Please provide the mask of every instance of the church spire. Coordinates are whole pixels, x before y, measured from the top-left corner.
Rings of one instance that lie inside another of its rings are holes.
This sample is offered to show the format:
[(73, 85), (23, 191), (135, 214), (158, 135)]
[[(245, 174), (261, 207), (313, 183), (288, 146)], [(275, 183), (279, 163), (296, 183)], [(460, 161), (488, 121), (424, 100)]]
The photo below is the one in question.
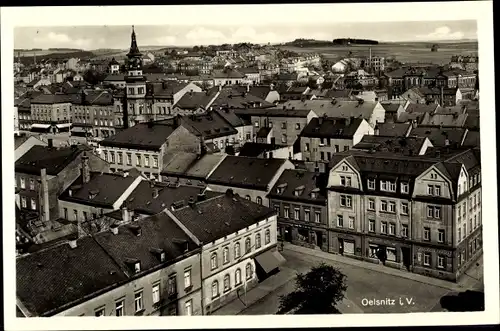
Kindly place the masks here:
[(132, 26), (131, 43), (130, 50), (128, 54), (126, 55), (129, 57), (137, 57), (142, 55), (139, 50), (137, 45), (136, 36), (134, 28), (134, 26)]

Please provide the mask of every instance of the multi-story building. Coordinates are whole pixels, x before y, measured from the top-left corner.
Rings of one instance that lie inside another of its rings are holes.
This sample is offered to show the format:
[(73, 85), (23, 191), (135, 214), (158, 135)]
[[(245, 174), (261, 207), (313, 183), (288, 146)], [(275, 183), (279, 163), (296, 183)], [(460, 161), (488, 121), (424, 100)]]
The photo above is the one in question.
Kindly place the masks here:
[(385, 57), (373, 56), (370, 55), (365, 61), (365, 67), (370, 68), (372, 71), (377, 72), (383, 72), (385, 69)]
[[(16, 260), (17, 280), (17, 309), (26, 317), (71, 316), (100, 316), (201, 315), (200, 249), (181, 228), (165, 214), (161, 213), (157, 215), (127, 224), (113, 227), (109, 230), (60, 244), (54, 247), (20, 257)], [(67, 286), (60, 286), (62, 281)]]
[(480, 194), (480, 166), (479, 149), (464, 151), (455, 151), (452, 155), (434, 156), (427, 155), (410, 157), (384, 153), (349, 152), (336, 155), (332, 161), (328, 185), (328, 200), (329, 222), (332, 230), (330, 240), (330, 251), (348, 256), (352, 256), (376, 263), (380, 261), (389, 267), (402, 268), (418, 273), (455, 281), (466, 267), (475, 261), (481, 252), (481, 208), (478, 198)]
[(109, 92), (104, 90), (105, 91), (82, 91), (79, 95), (80, 97), (73, 100), (71, 116), (72, 116), (72, 134), (79, 136), (89, 136), (93, 137), (97, 140), (101, 140), (109, 137), (115, 134), (115, 127), (116, 121), (114, 112), (115, 108), (113, 99), (113, 95)]
[(73, 96), (64, 94), (40, 94), (32, 99), (30, 104), (31, 110), (31, 131), (46, 132), (56, 133), (63, 131), (69, 131), (71, 127), (71, 105)]
[(183, 225), (185, 230), (202, 249), (201, 258), (202, 303), (203, 315), (209, 315), (237, 297), (244, 297), (245, 293), (279, 267), (284, 259), (277, 251), (276, 212), (269, 208), (247, 200), (229, 190), (224, 194), (214, 198), (197, 202), (193, 201), (187, 206), (172, 212), (167, 211), (171, 218)]
[(328, 230), (327, 194), (326, 189), (328, 175), (324, 173), (309, 172), (302, 170), (297, 170), (287, 169), (282, 174), (268, 195), (270, 207), (276, 210), (278, 214), (278, 235), (282, 240), (305, 247), (314, 248), (318, 247), (324, 251), (328, 251), (328, 243), (329, 239)]
[(442, 107), (446, 107), (455, 106), (458, 101), (462, 99), (462, 94), (460, 89), (456, 88), (444, 88), (414, 87), (405, 92), (401, 96), (402, 98), (409, 101), (413, 103), (421, 103), (425, 104), (434, 103), (438, 104)]
[(368, 122), (360, 118), (332, 118), (323, 116), (321, 117), (313, 118), (303, 130), (300, 135), (300, 142), (302, 157), (306, 162), (329, 162), (336, 153), (349, 150), (355, 145), (360, 142), (364, 135), (374, 135), (374, 128), (369, 125)]
[(266, 159), (234, 156), (228, 155), (224, 159), (213, 171), (207, 180), (209, 189), (214, 191), (223, 192), (231, 188), (234, 192), (247, 199), (269, 207), (267, 195), (274, 185), (285, 169), (293, 169), (294, 165), (289, 160), (281, 159)]

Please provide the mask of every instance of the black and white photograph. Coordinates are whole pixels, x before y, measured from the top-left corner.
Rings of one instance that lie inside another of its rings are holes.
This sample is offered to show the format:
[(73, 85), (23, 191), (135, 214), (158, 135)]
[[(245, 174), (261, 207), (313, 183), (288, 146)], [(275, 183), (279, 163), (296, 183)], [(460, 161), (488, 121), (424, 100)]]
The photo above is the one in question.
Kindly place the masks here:
[[(296, 325), (409, 325), (499, 322), (499, 306), (494, 75), (491, 1), (392, 4), (228, 5), (187, 6), (2, 8), (2, 103), (4, 267), (8, 270), (4, 280), (6, 327), (35, 330), (95, 328), (108, 322), (123, 329), (148, 327), (167, 320), (176, 327), (189, 328), (187, 321), (202, 327), (280, 326), (290, 319)], [(387, 315), (413, 313), (388, 322)], [(86, 317), (77, 322), (62, 317)]]

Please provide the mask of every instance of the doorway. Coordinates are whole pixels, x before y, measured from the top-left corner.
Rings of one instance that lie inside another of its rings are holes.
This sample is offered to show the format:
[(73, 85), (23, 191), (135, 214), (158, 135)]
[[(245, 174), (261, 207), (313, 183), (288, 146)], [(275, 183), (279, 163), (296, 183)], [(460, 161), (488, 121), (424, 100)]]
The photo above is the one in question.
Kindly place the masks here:
[(316, 231), (317, 245), (321, 250), (323, 246), (323, 233), (320, 231)]
[(288, 242), (292, 242), (292, 228), (290, 227), (285, 227), (284, 230), (284, 240)]
[(339, 254), (343, 255), (344, 251), (344, 240), (340, 238), (338, 238), (339, 246)]
[(410, 248), (408, 247), (401, 247), (402, 259), (403, 264), (406, 269), (409, 270), (410, 270), (411, 260), (411, 255)]

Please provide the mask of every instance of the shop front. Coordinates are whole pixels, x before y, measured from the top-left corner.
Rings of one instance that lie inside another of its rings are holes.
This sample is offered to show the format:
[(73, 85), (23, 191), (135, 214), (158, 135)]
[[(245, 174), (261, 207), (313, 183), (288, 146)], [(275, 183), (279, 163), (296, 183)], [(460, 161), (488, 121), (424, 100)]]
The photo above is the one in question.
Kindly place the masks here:
[(412, 269), (411, 247), (410, 243), (401, 242), (387, 239), (367, 236), (365, 240), (365, 246), (364, 259), (370, 262), (377, 263), (381, 263), (387, 266), (399, 269), (403, 268), (409, 271)]
[(328, 251), (328, 232), (326, 228), (317, 227), (307, 224), (300, 224), (289, 222), (284, 222), (280, 220), (278, 223), (278, 233), (279, 239), (296, 245), (310, 248), (314, 249), (319, 248), (324, 251)]
[(362, 257), (362, 241), (360, 236), (356, 234), (347, 232), (341, 232), (337, 229), (334, 231), (330, 231), (330, 252), (340, 254), (349, 257)]

